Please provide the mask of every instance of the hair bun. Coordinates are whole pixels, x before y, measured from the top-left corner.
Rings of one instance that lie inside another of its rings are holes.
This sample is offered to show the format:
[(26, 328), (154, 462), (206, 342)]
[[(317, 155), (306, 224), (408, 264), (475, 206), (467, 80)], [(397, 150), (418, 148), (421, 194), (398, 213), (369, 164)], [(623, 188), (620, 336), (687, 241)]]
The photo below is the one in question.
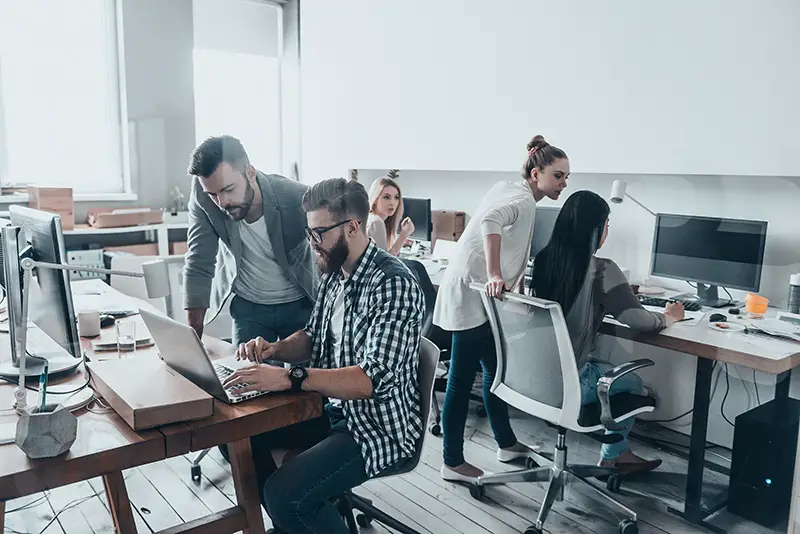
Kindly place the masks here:
[(528, 152), (541, 148), (549, 144), (542, 135), (535, 135), (527, 145)]

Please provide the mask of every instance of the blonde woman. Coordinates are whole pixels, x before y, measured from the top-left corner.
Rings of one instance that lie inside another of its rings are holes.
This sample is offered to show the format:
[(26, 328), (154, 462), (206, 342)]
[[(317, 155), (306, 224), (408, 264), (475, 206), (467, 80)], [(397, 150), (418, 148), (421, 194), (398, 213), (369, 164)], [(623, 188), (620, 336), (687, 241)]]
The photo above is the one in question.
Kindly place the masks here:
[(378, 247), (384, 249), (394, 256), (398, 256), (405, 241), (415, 230), (413, 222), (407, 217), (403, 220), (403, 204), (402, 195), (399, 187), (393, 179), (386, 177), (381, 177), (373, 182), (369, 190), (370, 211), (366, 227), (367, 233), (375, 242)]

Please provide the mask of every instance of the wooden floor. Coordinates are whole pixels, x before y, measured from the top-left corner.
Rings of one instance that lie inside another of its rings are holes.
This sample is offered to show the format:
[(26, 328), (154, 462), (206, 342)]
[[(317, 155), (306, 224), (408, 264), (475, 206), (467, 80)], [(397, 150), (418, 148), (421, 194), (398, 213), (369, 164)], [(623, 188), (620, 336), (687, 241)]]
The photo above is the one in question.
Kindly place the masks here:
[[(439, 475), (442, 443), (440, 438), (429, 436), (421, 463), (413, 473), (397, 478), (370, 481), (356, 492), (372, 500), (383, 510), (425, 534), (520, 534), (532, 523), (544, 495), (544, 485), (530, 483), (489, 487), (484, 502), (473, 501), (466, 487), (443, 481)], [(203, 480), (197, 485), (190, 480), (188, 457), (175, 458), (126, 472), (125, 477), (139, 533), (158, 531), (231, 506), (235, 499), (229, 467), (215, 449), (202, 463)], [(7, 503), (6, 533), (56, 534), (113, 533), (114, 529), (105, 501), (102, 482), (98, 479), (61, 488)], [(692, 526), (666, 511), (667, 503), (677, 505), (685, 480), (686, 463), (682, 460), (637, 443), (634, 450), (646, 457), (662, 457), (665, 463), (657, 474), (626, 483), (626, 492), (619, 498), (638, 513), (640, 532), (647, 534), (681, 534), (707, 531)], [(616, 533), (622, 515), (576, 484), (567, 488), (564, 501), (556, 504), (546, 524), (547, 532), (562, 534)], [(509, 466), (496, 461), (493, 441), (487, 420), (471, 416), (466, 433), (465, 456), (471, 462), (488, 471), (510, 470)], [(542, 446), (545, 452), (554, 447), (554, 433), (541, 422), (515, 412), (513, 424), (521, 441)], [(726, 529), (732, 534), (786, 532), (786, 524), (770, 530), (722, 511), (709, 522)], [(568, 440), (569, 458), (572, 463), (596, 463), (598, 442), (572, 433)], [(712, 490), (726, 487), (727, 478), (707, 471), (707, 489)], [(376, 524), (363, 532), (386, 534), (390, 531)]]

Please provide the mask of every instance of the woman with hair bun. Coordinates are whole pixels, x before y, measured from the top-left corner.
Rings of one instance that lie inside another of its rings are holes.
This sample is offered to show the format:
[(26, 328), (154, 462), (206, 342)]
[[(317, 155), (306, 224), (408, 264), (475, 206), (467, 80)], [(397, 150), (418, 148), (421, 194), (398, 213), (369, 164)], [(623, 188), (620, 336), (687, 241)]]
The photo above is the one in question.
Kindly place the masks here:
[(499, 182), (488, 191), (459, 239), (456, 251), (444, 274), (437, 296), (433, 322), (444, 330), (452, 332), (451, 358), (444, 404), (442, 409), (443, 455), (442, 478), (452, 481), (471, 482), (483, 474), (482, 470), (466, 462), (463, 455), (463, 436), (468, 409), (469, 396), (477, 369), (483, 367), (483, 400), (497, 445), (497, 459), (504, 462), (529, 456), (530, 447), (518, 442), (510, 424), (507, 405), (490, 392), (496, 370), (496, 355), (493, 335), (479, 294), (468, 286), (474, 282), (483, 283), (488, 297), (501, 298), (504, 290), (521, 289), (533, 234), (536, 203), (544, 198), (558, 199), (570, 174), (569, 161), (564, 151), (548, 143), (541, 135), (537, 135), (527, 144), (527, 156), (522, 169), (522, 180)]

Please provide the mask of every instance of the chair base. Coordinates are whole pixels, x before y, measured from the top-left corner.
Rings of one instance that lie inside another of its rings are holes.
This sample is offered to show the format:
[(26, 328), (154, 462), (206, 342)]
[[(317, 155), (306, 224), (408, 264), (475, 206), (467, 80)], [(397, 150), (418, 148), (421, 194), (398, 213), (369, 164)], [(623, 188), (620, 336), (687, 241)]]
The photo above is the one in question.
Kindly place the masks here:
[[(340, 513), (344, 518), (351, 534), (359, 534), (359, 527), (368, 527), (373, 520), (401, 534), (420, 534), (418, 531), (402, 523), (375, 507), (370, 500), (364, 498), (353, 494), (354, 493), (350, 492), (338, 500), (337, 507)], [(354, 510), (360, 511), (358, 515), (354, 515)]]
[(636, 523), (638, 517), (634, 511), (612, 497), (602, 487), (587, 479), (601, 477), (611, 477), (609, 484), (614, 484), (618, 490), (618, 469), (588, 465), (571, 465), (567, 463), (567, 448), (565, 442), (565, 431), (559, 428), (559, 438), (552, 461), (536, 453), (531, 453), (529, 463), (535, 467), (526, 469), (482, 476), (470, 487), (470, 494), (480, 501), (484, 496), (486, 486), (500, 484), (523, 482), (550, 482), (534, 525), (526, 533), (542, 532), (547, 517), (555, 502), (564, 500), (564, 489), (568, 482), (576, 481), (584, 484), (624, 513), (630, 518), (620, 522), (619, 527), (621, 534), (636, 534), (638, 530)]

